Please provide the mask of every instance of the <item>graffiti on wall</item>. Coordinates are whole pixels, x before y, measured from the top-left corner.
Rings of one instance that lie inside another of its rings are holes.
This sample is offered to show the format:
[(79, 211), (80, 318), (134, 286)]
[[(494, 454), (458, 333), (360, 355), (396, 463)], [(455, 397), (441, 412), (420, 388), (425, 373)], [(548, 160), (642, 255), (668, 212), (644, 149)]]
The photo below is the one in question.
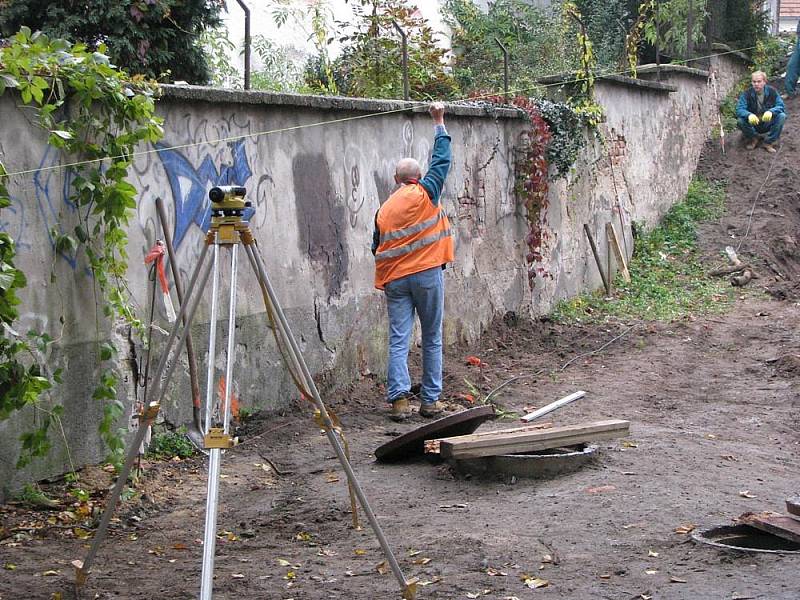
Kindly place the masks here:
[[(207, 194), (210, 188), (217, 185), (245, 185), (252, 175), (245, 147), (244, 139), (229, 144), (233, 163), (222, 165), (218, 170), (211, 155), (206, 155), (198, 167), (194, 166), (191, 161), (178, 150), (169, 149), (167, 145), (159, 143), (155, 145), (159, 151), (158, 155), (164, 167), (171, 191), (174, 209), (174, 221), (173, 242), (176, 248), (180, 246), (189, 228), (194, 224), (205, 232), (210, 224), (210, 207)], [(253, 209), (248, 209), (245, 214), (245, 219), (249, 219), (253, 213)]]

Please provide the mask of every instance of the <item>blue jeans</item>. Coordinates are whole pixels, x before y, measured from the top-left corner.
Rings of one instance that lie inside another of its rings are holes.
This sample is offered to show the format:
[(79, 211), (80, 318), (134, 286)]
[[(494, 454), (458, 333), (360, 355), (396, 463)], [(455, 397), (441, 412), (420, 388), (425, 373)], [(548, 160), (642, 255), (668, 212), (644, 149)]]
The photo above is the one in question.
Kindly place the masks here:
[(747, 118), (739, 117), (737, 121), (737, 126), (743, 133), (746, 139), (751, 139), (757, 136), (766, 134), (766, 143), (771, 144), (775, 143), (778, 139), (782, 131), (786, 117), (785, 113), (778, 113), (773, 115), (772, 120), (768, 123), (761, 122), (755, 126), (749, 124)]
[(800, 74), (800, 38), (796, 43), (787, 66), (785, 81), (785, 91), (788, 95), (792, 96), (796, 94), (796, 88), (798, 77)]
[(384, 290), (386, 296), (389, 321), (389, 344), (387, 397), (390, 402), (410, 391), (411, 384), (407, 361), (415, 313), (419, 316), (422, 334), (423, 375), (421, 389), (421, 398), (423, 403), (432, 403), (438, 400), (442, 390), (442, 324), (444, 305), (444, 289), (443, 272), (441, 267), (434, 267), (387, 283)]

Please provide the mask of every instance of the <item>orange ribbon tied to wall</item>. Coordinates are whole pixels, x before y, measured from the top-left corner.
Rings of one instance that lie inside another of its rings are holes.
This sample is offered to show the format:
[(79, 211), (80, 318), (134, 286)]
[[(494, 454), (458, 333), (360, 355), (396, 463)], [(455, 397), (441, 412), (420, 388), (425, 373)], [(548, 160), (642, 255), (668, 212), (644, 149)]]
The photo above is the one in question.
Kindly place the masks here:
[(162, 292), (162, 296), (168, 320), (171, 323), (176, 320), (176, 314), (172, 303), (165, 271), (164, 260), (166, 253), (166, 248), (163, 240), (156, 240), (155, 245), (148, 251), (143, 262), (147, 265), (154, 263)]

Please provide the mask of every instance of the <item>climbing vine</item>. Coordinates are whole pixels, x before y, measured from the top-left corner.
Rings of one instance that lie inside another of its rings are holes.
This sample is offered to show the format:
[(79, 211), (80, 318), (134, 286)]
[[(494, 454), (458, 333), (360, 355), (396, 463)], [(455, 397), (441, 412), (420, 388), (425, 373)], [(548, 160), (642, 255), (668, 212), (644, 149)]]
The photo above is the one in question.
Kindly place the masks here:
[(602, 107), (594, 101), (594, 85), (596, 66), (596, 58), (594, 54), (593, 45), (588, 35), (587, 28), (578, 7), (571, 1), (566, 1), (563, 6), (564, 14), (567, 20), (575, 25), (577, 47), (579, 52), (579, 67), (575, 74), (575, 78), (577, 86), (577, 93), (570, 98), (570, 102), (578, 113), (582, 115), (588, 124), (593, 127), (600, 123), (603, 117)]
[(636, 79), (637, 75), (638, 58), (641, 44), (644, 38), (646, 28), (652, 20), (655, 6), (655, 0), (649, 0), (640, 4), (637, 18), (632, 25), (625, 39), (625, 45), (626, 57), (630, 76)]
[[(34, 108), (38, 125), (49, 133), (48, 143), (69, 157), (71, 189), (69, 200), (75, 216), (58, 215), (62, 222), (50, 232), (54, 252), (77, 260), (84, 256), (93, 277), (98, 307), (96, 322), (99, 338), (101, 317), (110, 321), (120, 320), (135, 330), (141, 331), (141, 322), (136, 318), (126, 285), (127, 255), (127, 225), (136, 203), (137, 190), (127, 179), (136, 145), (142, 142), (157, 142), (163, 135), (161, 120), (156, 116), (153, 97), (158, 87), (140, 76), (130, 78), (111, 64), (102, 44), (93, 52), (81, 44), (74, 45), (23, 27), (0, 52), (0, 95), (13, 88), (24, 105)], [(92, 397), (103, 403), (104, 417), (99, 425), (100, 434), (111, 450), (114, 463), (121, 457), (123, 443), (119, 432), (113, 430), (114, 422), (122, 415), (124, 408), (115, 391), (120, 379), (112, 360), (118, 351), (112, 342), (98, 343), (99, 383)], [(17, 409), (36, 403), (57, 378), (47, 384), (42, 379), (41, 358), (38, 366), (34, 357), (24, 393), (0, 396), (0, 418), (6, 418)], [(26, 346), (8, 342), (7, 333), (17, 314), (7, 313), (2, 316), (6, 332), (0, 373), (19, 372)], [(32, 457), (47, 452), (46, 426), (33, 436), (22, 439)], [(12, 303), (24, 281), (14, 270), (13, 284), (1, 288)], [(3, 256), (2, 269), (13, 269), (13, 241), (6, 235), (9, 252)], [(10, 201), (5, 193), (5, 206)]]

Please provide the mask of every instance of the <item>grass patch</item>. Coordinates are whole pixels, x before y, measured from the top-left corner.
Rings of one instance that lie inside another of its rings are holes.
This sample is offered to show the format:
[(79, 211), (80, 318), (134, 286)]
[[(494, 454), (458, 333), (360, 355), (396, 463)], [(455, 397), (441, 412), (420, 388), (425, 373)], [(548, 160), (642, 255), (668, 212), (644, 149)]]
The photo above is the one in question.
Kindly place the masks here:
[(148, 448), (147, 455), (154, 458), (172, 458), (174, 457), (187, 458), (193, 455), (195, 451), (194, 447), (185, 435), (186, 431), (184, 426), (175, 431), (165, 431), (154, 435)]
[(636, 239), (633, 257), (629, 265), (632, 281), (626, 284), (619, 276), (615, 282), (615, 297), (608, 299), (600, 292), (582, 295), (559, 303), (551, 315), (554, 319), (565, 322), (602, 322), (609, 318), (655, 320), (672, 320), (690, 315), (719, 312), (729, 307), (736, 294), (726, 278), (709, 278), (706, 274), (707, 266), (700, 263), (697, 254), (697, 224), (720, 217), (724, 211), (725, 193), (722, 184), (696, 179), (691, 182), (685, 200), (671, 208), (658, 227)]

